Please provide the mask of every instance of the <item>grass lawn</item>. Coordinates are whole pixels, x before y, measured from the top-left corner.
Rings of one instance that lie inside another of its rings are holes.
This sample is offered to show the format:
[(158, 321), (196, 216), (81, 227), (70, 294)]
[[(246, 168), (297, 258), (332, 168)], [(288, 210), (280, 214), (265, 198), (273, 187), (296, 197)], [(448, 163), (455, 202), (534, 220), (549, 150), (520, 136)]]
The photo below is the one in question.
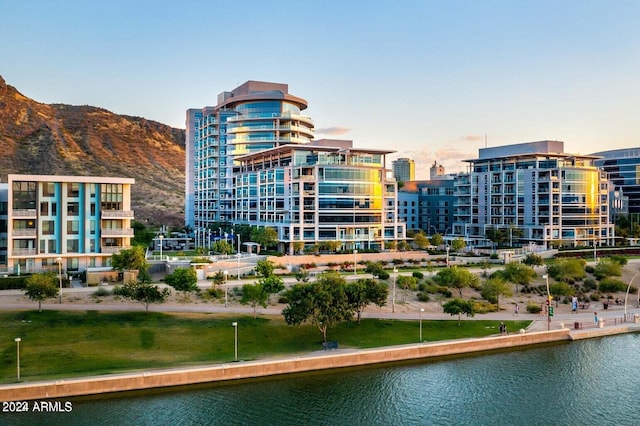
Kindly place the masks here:
[[(254, 319), (250, 316), (226, 314), (187, 314), (131, 312), (20, 311), (0, 313), (0, 354), (2, 361), (0, 367), (0, 383), (12, 383), (16, 381), (16, 348), (15, 337), (20, 337), (21, 381), (32, 381), (137, 370), (234, 361), (234, 329), (231, 322), (238, 322), (238, 357), (247, 360), (290, 354), (314, 352), (321, 349), (321, 333), (313, 326), (287, 326), (281, 316), (264, 316)], [(328, 340), (338, 340), (340, 347), (366, 348), (413, 343), (419, 340), (419, 320), (408, 321), (373, 319), (363, 319), (361, 323), (344, 323), (328, 331)], [(423, 340), (431, 341), (497, 334), (499, 321), (469, 320), (458, 326), (457, 320), (445, 321), (423, 320)], [(528, 326), (530, 321), (507, 321), (508, 330), (515, 330)]]

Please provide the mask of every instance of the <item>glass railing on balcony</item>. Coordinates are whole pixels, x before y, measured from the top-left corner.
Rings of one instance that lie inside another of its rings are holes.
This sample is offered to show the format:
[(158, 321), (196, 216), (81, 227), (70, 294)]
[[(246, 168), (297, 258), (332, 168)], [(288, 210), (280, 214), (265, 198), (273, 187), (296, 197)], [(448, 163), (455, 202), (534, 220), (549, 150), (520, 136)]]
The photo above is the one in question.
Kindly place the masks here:
[(12, 209), (12, 214), (14, 218), (35, 218), (37, 217), (37, 213), (36, 209)]
[(101, 217), (104, 218), (133, 218), (134, 216), (134, 211), (130, 210), (102, 210), (101, 213)]
[(130, 237), (134, 236), (134, 230), (131, 228), (122, 228), (116, 229), (110, 228), (108, 229), (104, 228), (106, 229), (101, 229), (101, 233), (102, 237), (126, 236), (130, 236)]
[(37, 234), (37, 230), (34, 228), (30, 228), (28, 229), (13, 229), (12, 232), (12, 236), (15, 237), (35, 237)]
[(34, 248), (13, 248), (12, 251), (12, 255), (15, 256), (31, 256), (36, 254), (36, 249)]

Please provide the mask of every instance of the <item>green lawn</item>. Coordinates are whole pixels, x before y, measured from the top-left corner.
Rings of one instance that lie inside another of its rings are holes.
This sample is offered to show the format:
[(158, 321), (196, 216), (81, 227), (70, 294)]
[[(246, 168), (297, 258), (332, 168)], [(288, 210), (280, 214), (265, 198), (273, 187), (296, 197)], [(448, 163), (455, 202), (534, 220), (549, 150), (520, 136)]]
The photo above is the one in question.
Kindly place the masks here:
[[(251, 318), (251, 316), (210, 314), (186, 314), (127, 312), (20, 311), (0, 313), (0, 353), (2, 360), (0, 367), (0, 383), (16, 382), (16, 348), (15, 337), (21, 337), (20, 349), (21, 381), (32, 381), (185, 365), (234, 361), (234, 329), (231, 322), (238, 322), (238, 355), (243, 361), (287, 354), (307, 353), (321, 349), (321, 335), (316, 328), (309, 326), (287, 326), (281, 316)], [(419, 321), (363, 319), (361, 323), (344, 323), (328, 331), (328, 340), (338, 340), (340, 347), (367, 348), (412, 343), (419, 340)], [(497, 334), (498, 321), (470, 320), (458, 326), (456, 321), (423, 321), (423, 340), (431, 341)], [(529, 321), (507, 321), (509, 331), (528, 327)]]

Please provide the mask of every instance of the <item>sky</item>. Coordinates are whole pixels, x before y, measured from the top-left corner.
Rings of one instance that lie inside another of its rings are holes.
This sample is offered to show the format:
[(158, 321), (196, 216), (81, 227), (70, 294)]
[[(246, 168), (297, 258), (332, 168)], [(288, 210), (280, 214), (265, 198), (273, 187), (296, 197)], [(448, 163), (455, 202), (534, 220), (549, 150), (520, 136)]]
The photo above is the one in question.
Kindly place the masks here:
[(107, 1), (37, 0), (0, 0), (0, 75), (23, 94), (40, 102), (98, 106), (119, 114), (139, 116), (184, 129), (186, 109), (215, 105), (219, 93), (231, 90), (249, 79), (289, 84), (289, 93), (307, 100), (310, 107), (303, 112), (314, 120), (317, 138), (351, 139), (356, 147), (395, 150), (388, 158), (407, 157), (416, 160), (416, 179), (428, 178), (430, 165), (436, 160), (450, 172), (465, 171), (463, 160), (477, 158), (479, 148), (542, 140), (562, 140), (568, 153), (581, 154), (640, 145), (640, 0), (449, 0), (374, 0), (245, 0), (241, 2), (217, 1), (111, 0)]

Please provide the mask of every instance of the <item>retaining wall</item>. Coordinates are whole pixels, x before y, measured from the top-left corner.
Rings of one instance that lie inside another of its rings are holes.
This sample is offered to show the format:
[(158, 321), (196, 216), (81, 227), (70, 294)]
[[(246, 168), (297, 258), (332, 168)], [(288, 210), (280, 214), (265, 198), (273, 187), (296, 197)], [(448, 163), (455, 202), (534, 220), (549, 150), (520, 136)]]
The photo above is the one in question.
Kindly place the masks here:
[(243, 362), (191, 368), (160, 370), (75, 379), (7, 385), (0, 386), (0, 401), (9, 401), (60, 398), (75, 396), (136, 390), (251, 378), (295, 373), (325, 369), (359, 366), (364, 365), (486, 351), (566, 340), (570, 340), (569, 329), (518, 334), (501, 336), (399, 346), (362, 350), (328, 352), (313, 356), (294, 357), (275, 360)]

